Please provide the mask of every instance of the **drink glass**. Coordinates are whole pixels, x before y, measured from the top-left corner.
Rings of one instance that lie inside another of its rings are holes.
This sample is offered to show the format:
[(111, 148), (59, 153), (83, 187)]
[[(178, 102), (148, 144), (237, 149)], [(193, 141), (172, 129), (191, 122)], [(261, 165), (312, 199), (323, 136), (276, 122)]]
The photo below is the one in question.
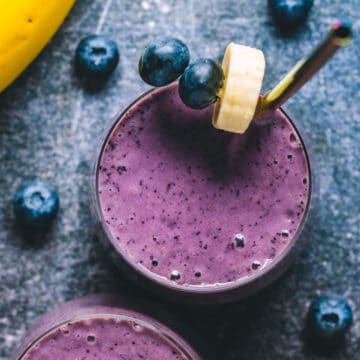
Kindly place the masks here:
[[(30, 360), (42, 358), (71, 360), (80, 358), (93, 359), (105, 358), (110, 360), (118, 358), (125, 354), (133, 358), (140, 356), (147, 358), (167, 359), (196, 360), (204, 359), (180, 333), (185, 331), (183, 324), (152, 304), (141, 302), (140, 300), (127, 297), (101, 294), (84, 297), (68, 302), (47, 313), (29, 330), (11, 356), (9, 360)], [(189, 332), (186, 328), (187, 337)]]
[(123, 272), (137, 284), (144, 286), (155, 294), (169, 299), (193, 304), (220, 303), (241, 299), (268, 285), (280, 276), (290, 264), (309, 233), (315, 198), (313, 173), (309, 158), (308, 147), (294, 122), (283, 109), (277, 109), (262, 122), (253, 122), (245, 134), (234, 134), (214, 129), (211, 125), (212, 107), (202, 110), (187, 109), (178, 96), (177, 82), (165, 87), (154, 89), (141, 96), (114, 119), (101, 141), (96, 156), (91, 182), (93, 215), (104, 243)]

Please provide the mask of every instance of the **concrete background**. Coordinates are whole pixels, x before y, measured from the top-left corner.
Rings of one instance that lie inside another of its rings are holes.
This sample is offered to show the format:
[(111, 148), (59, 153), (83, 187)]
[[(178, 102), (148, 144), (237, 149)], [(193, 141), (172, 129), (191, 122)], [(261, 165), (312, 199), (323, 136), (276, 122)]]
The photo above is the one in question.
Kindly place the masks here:
[[(163, 305), (191, 321), (195, 330), (203, 334), (209, 343), (217, 345), (220, 359), (293, 359), (360, 359), (360, 181), (359, 62), (360, 58), (358, 0), (316, 0), (307, 24), (295, 35), (287, 38), (280, 35), (272, 23), (265, 0), (206, 0), (79, 0), (61, 29), (37, 59), (13, 85), (0, 95), (0, 358), (5, 359), (27, 329), (39, 315), (63, 301), (87, 294), (105, 291), (134, 291), (111, 262), (96, 238), (88, 207), (88, 181), (95, 144), (111, 116), (148, 88), (137, 75), (138, 58), (144, 46), (155, 38), (170, 34), (186, 41), (194, 59), (201, 56), (219, 58), (228, 42), (234, 41), (262, 48), (267, 56), (267, 70), (263, 90), (269, 89), (303, 56), (308, 54), (326, 33), (332, 20), (338, 17), (352, 20), (357, 38), (352, 45), (340, 51), (328, 65), (287, 104), (308, 136), (317, 157), (316, 175), (320, 181), (320, 205), (307, 248), (284, 277), (273, 286), (248, 300), (216, 308), (196, 310), (168, 304)], [(317, 295), (326, 292), (343, 293), (353, 305), (355, 320), (344, 346), (326, 355), (315, 349), (303, 340), (302, 329), (309, 302)], [(36, 178), (49, 181), (57, 186), (61, 200), (61, 210), (51, 231), (42, 241), (30, 241), (15, 228), (10, 204), (16, 188), (25, 181)], [(120, 66), (102, 91), (91, 95), (83, 90), (73, 73), (73, 53), (78, 42), (83, 36), (95, 32), (105, 34), (117, 41), (121, 52)]]

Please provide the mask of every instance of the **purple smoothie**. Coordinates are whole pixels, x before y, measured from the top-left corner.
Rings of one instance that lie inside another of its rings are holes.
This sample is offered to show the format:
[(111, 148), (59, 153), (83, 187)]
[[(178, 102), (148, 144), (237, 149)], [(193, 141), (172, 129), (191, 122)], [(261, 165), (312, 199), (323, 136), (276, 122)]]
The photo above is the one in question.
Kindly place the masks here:
[(200, 360), (201, 358), (183, 338), (162, 323), (149, 316), (134, 310), (127, 302), (117, 302), (107, 296), (92, 296), (64, 304), (59, 308), (45, 315), (33, 329), (28, 333), (18, 351), (13, 355), (12, 359), (31, 360), (72, 360), (76, 359), (87, 360), (143, 359), (156, 360)]
[(302, 143), (296, 130), (285, 114), (280, 109), (273, 113), (271, 124), (264, 126), (251, 125), (244, 135), (232, 134), (214, 129), (211, 124), (211, 107), (201, 111), (188, 109), (178, 97), (176, 83), (164, 88), (158, 89), (144, 96), (130, 107), (113, 127), (105, 142), (98, 162), (97, 179), (97, 197), (102, 225), (113, 246), (125, 263), (152, 281), (181, 292), (212, 292), (227, 287), (234, 288), (263, 276), (285, 257), (299, 235), (307, 209), (310, 195), (309, 163)]

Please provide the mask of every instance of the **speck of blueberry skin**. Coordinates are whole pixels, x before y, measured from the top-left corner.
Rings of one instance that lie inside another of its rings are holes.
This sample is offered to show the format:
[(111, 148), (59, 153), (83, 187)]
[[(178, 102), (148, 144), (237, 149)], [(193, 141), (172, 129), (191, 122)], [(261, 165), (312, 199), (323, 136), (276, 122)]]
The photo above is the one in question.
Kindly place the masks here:
[(175, 187), (175, 183), (171, 182), (169, 182), (166, 187), (166, 191), (167, 193), (171, 190), (174, 185)]
[(127, 171), (127, 167), (123, 165), (121, 165), (117, 167), (117, 171), (119, 175), (121, 175), (125, 172)]

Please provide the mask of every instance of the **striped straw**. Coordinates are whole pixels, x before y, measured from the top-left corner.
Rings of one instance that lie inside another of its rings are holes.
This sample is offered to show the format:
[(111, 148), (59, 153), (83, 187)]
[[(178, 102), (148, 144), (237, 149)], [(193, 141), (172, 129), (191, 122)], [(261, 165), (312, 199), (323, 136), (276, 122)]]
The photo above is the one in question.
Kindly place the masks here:
[(335, 53), (338, 49), (350, 43), (352, 36), (351, 22), (338, 20), (332, 24), (330, 32), (326, 39), (321, 43), (309, 57), (298, 62), (290, 72), (270, 91), (262, 98), (259, 101), (255, 114), (255, 118), (258, 119), (265, 115), (270, 111), (275, 109), (281, 106), (305, 84)]

